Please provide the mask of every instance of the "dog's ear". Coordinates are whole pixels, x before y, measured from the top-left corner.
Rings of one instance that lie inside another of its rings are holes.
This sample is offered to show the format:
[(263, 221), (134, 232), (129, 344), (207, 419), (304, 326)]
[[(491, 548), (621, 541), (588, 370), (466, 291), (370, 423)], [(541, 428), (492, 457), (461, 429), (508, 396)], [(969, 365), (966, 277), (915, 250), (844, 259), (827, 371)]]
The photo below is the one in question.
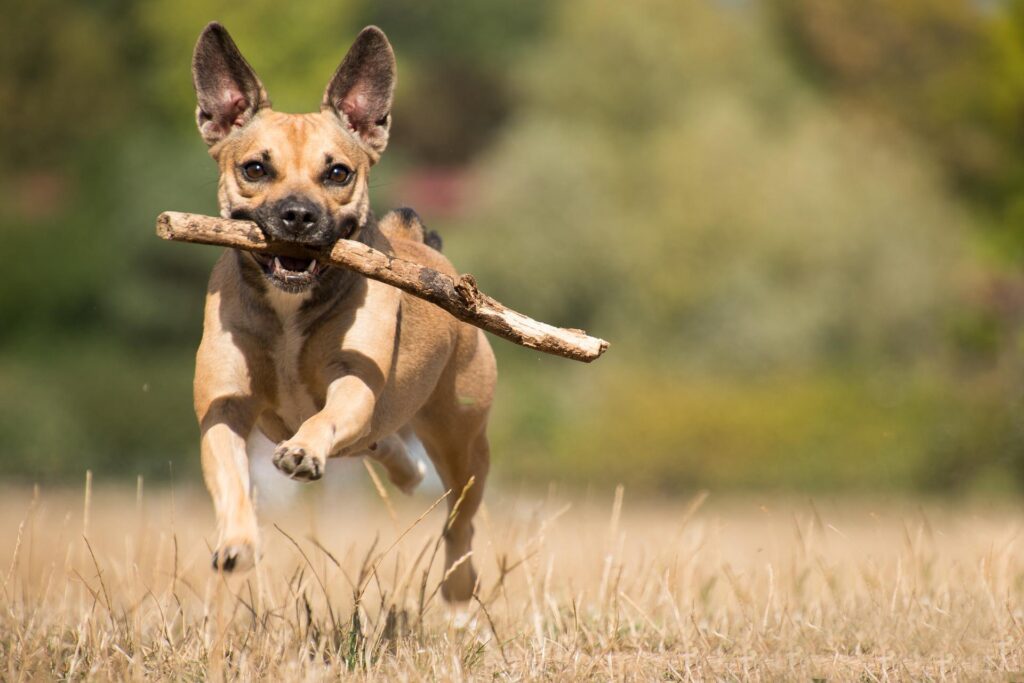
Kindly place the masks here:
[(203, 29), (195, 48), (192, 64), (193, 79), (198, 101), (197, 122), (201, 136), (208, 145), (213, 145), (228, 135), (234, 128), (243, 126), (261, 109), (271, 105), (262, 84), (223, 26), (216, 22), (212, 22)]
[(359, 136), (378, 157), (384, 150), (387, 144), (391, 119), (391, 109), (396, 76), (396, 66), (394, 54), (390, 44), (384, 33), (374, 25), (363, 29), (336, 71), (325, 91), (321, 107), (322, 111), (333, 110)]

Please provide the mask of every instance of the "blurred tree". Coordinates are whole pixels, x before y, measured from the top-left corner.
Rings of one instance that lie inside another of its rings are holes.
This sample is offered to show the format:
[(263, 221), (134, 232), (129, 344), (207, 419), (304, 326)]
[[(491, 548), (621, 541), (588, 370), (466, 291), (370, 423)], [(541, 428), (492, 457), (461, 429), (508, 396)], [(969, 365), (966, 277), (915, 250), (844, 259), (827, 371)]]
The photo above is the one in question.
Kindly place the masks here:
[[(450, 54), (420, 32), (440, 30), (447, 20), (435, 13), (397, 12), (362, 2), (340, 4), (166, 2), (40, 0), (9, 7), (0, 30), (0, 156), (8, 175), (0, 190), (0, 225), (6, 258), (0, 301), (0, 438), (5, 444), (0, 473), (35, 477), (78, 476), (86, 468), (128, 473), (167, 474), (167, 460), (176, 460), (178, 471), (195, 469), (195, 427), (190, 405), (191, 363), (201, 324), (204, 284), (216, 250), (170, 248), (152, 237), (153, 216), (169, 208), (215, 213), (216, 171), (195, 131), (194, 102), (189, 66), (194, 42), (203, 26), (213, 18), (224, 22), (266, 83), (275, 106), (283, 111), (316, 110), (325, 85), (364, 21), (376, 21), (403, 39), (395, 42), (401, 66), (399, 102), (408, 102), (408, 115), (399, 113), (395, 146), (401, 158), (402, 119), (421, 137), (407, 145), (407, 164), (467, 159), (485, 142), (506, 108), (495, 99), (508, 90), (502, 63), (514, 45), (539, 27), (538, 2), (519, 10), (506, 2), (502, 22), (463, 3), (482, 22), (492, 19), (485, 43), (472, 43), (481, 33), (449, 23)], [(449, 68), (455, 75), (439, 93), (429, 86)], [(422, 79), (416, 78), (416, 62), (429, 60)], [(521, 20), (521, 29), (501, 34)]]
[(223, 20), (265, 81), (277, 109), (315, 110), (324, 84), (363, 23), (379, 23), (395, 42), (400, 72), (393, 145), (375, 174), (374, 203), (401, 201), (402, 175), (471, 177), (470, 204), (458, 226), (442, 225), (448, 255), (503, 300), (551, 322), (588, 326), (615, 344), (606, 359), (588, 369), (499, 344), (503, 376), (493, 429), (496, 468), (507, 475), (630, 483), (670, 491), (689, 486), (911, 487), (949, 489), (1022, 475), (1018, 378), (1024, 286), (1009, 254), (1024, 258), (1017, 220), (1024, 215), (1024, 169), (1018, 159), (1024, 70), (1024, 0), (983, 3), (969, 0), (705, 2), (701, 0), (565, 0), (320, 3), (39, 0), (8, 8), (0, 37), (0, 157), (8, 173), (0, 188), (0, 224), (6, 253), (0, 303), (0, 472), (6, 475), (77, 478), (85, 467), (126, 474), (194, 470), (197, 463), (189, 390), (206, 274), (217, 251), (167, 245), (152, 238), (152, 217), (165, 208), (214, 212), (216, 171), (195, 131), (189, 59), (198, 31), (211, 19)]
[(20, 174), (65, 163), (81, 138), (97, 136), (120, 125), (131, 100), (131, 87), (124, 87), (133, 71), (126, 66), (125, 20), (121, 19), (116, 3), (101, 3), (96, 6), (74, 4), (58, 0), (42, 0), (35, 2), (6, 5), (0, 45), (0, 117), (0, 158), (6, 168)]
[[(611, 6), (598, 0), (569, 0), (561, 6), (551, 30), (523, 66), (521, 108), (479, 170), (477, 203), (449, 250), (500, 298), (548, 320), (587, 326), (613, 341), (611, 354), (589, 371), (537, 362), (548, 382), (511, 393), (505, 447), (515, 454), (496, 465), (527, 475), (554, 459), (577, 477), (609, 481), (627, 479), (671, 490), (691, 483), (844, 486), (856, 481), (873, 486), (960, 486), (964, 481), (935, 471), (978, 473), (994, 463), (1021, 461), (1010, 421), (988, 420), (1002, 435), (982, 440), (970, 425), (971, 414), (997, 415), (1005, 394), (986, 379), (948, 374), (949, 324), (965, 309), (965, 273), (971, 272), (970, 213), (949, 194), (926, 143), (868, 110), (836, 105), (810, 85), (779, 48), (771, 26), (755, 7), (661, 0)], [(947, 393), (976, 380), (990, 387), (984, 391)], [(550, 413), (538, 429), (535, 401)], [(470, 238), (479, 230), (502, 244)], [(532, 371), (526, 360), (510, 374)], [(560, 430), (547, 430), (551, 412)]]
[(1018, 152), (1024, 142), (1024, 3), (1017, 0), (986, 4), (970, 0), (846, 0), (824, 3), (807, 0), (771, 0), (777, 25), (797, 60), (819, 85), (843, 100), (844, 104), (865, 111), (873, 118), (886, 117), (919, 136), (946, 170), (949, 178), (991, 215), (990, 225), (1014, 246), (1007, 253), (1016, 259), (1024, 258), (1024, 243), (1017, 229), (1006, 230), (1024, 218), (1024, 165)]
[(461, 165), (473, 159), (490, 143), (513, 109), (513, 76), (528, 47), (533, 44), (554, 4), (540, 0), (504, 0), (482, 3), (453, 0), (425, 3), (414, 0), (396, 0), (388, 3), (366, 3), (359, 17), (360, 23), (374, 23), (384, 27), (404, 58), (399, 67), (400, 92), (395, 104), (396, 123), (392, 145), (398, 154), (414, 163), (448, 166)]
[[(565, 3), (548, 45), (535, 51), (525, 70), (526, 106), (482, 171), (479, 211), (470, 222), (502, 235), (502, 251), (476, 250), (468, 260), (482, 264), (482, 277), (510, 300), (560, 322), (594, 325), (643, 353), (743, 369), (889, 358), (904, 362), (942, 344), (942, 310), (951, 297), (967, 220), (948, 200), (911, 143), (894, 134), (870, 130), (823, 105), (787, 67), (756, 14), (673, 0), (615, 7), (581, 0)], [(672, 40), (681, 25), (694, 40)]]

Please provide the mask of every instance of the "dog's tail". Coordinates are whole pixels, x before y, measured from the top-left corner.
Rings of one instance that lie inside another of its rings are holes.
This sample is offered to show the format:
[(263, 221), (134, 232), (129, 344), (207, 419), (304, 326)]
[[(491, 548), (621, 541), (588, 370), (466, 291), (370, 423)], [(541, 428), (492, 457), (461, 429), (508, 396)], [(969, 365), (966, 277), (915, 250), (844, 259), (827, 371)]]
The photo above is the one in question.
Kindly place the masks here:
[(437, 232), (426, 227), (416, 212), (410, 208), (404, 207), (390, 211), (382, 217), (379, 223), (381, 229), (388, 238), (411, 240), (421, 242), (439, 252), (442, 251), (443, 241)]

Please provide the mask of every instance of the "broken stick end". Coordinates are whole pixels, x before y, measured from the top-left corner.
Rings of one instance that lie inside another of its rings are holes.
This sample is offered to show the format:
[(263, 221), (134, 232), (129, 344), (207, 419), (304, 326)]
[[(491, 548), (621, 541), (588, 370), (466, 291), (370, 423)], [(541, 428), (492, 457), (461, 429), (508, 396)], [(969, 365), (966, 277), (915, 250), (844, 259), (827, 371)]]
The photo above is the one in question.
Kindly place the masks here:
[(173, 240), (174, 238), (171, 223), (172, 219), (168, 212), (163, 212), (158, 215), (156, 222), (156, 233), (159, 238), (166, 240)]
[(587, 363), (591, 363), (599, 358), (606, 352), (610, 345), (608, 341), (597, 338), (598, 348), (592, 354), (581, 359)]

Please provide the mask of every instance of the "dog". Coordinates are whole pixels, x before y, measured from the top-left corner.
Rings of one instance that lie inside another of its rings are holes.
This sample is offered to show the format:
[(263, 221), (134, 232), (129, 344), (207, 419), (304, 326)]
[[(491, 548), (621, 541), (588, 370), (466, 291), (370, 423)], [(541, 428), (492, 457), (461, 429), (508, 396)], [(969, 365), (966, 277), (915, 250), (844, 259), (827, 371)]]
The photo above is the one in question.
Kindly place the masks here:
[[(196, 360), (193, 403), (199, 424), (203, 476), (215, 505), (218, 533), (212, 564), (217, 572), (240, 572), (251, 568), (259, 556), (259, 531), (249, 484), (247, 439), (255, 428), (277, 444), (272, 463), (292, 480), (313, 481), (322, 477), (328, 458), (367, 455), (383, 465), (392, 483), (409, 493), (424, 476), (406, 450), (405, 439), (414, 434), (421, 441), (447, 490), (450, 516), (444, 527), (446, 578), (441, 591), (449, 602), (467, 601), (474, 593), (477, 575), (468, 559), (473, 533), (472, 519), (481, 501), (489, 466), (487, 423), (496, 381), (496, 362), (485, 334), (424, 301), (357, 274), (312, 260), (226, 249), (213, 268), (206, 296), (203, 333)], [(454, 276), (458, 273), (439, 251), (440, 243), (408, 208), (375, 219), (369, 205), (369, 172), (387, 147), (396, 74), (395, 55), (383, 31), (371, 25), (360, 33), (328, 83), (318, 113), (287, 114), (274, 111), (261, 82), (223, 26), (211, 22), (199, 37), (192, 61), (199, 131), (219, 169), (218, 198), (222, 217), (253, 220), (274, 243), (320, 248), (346, 238)]]

